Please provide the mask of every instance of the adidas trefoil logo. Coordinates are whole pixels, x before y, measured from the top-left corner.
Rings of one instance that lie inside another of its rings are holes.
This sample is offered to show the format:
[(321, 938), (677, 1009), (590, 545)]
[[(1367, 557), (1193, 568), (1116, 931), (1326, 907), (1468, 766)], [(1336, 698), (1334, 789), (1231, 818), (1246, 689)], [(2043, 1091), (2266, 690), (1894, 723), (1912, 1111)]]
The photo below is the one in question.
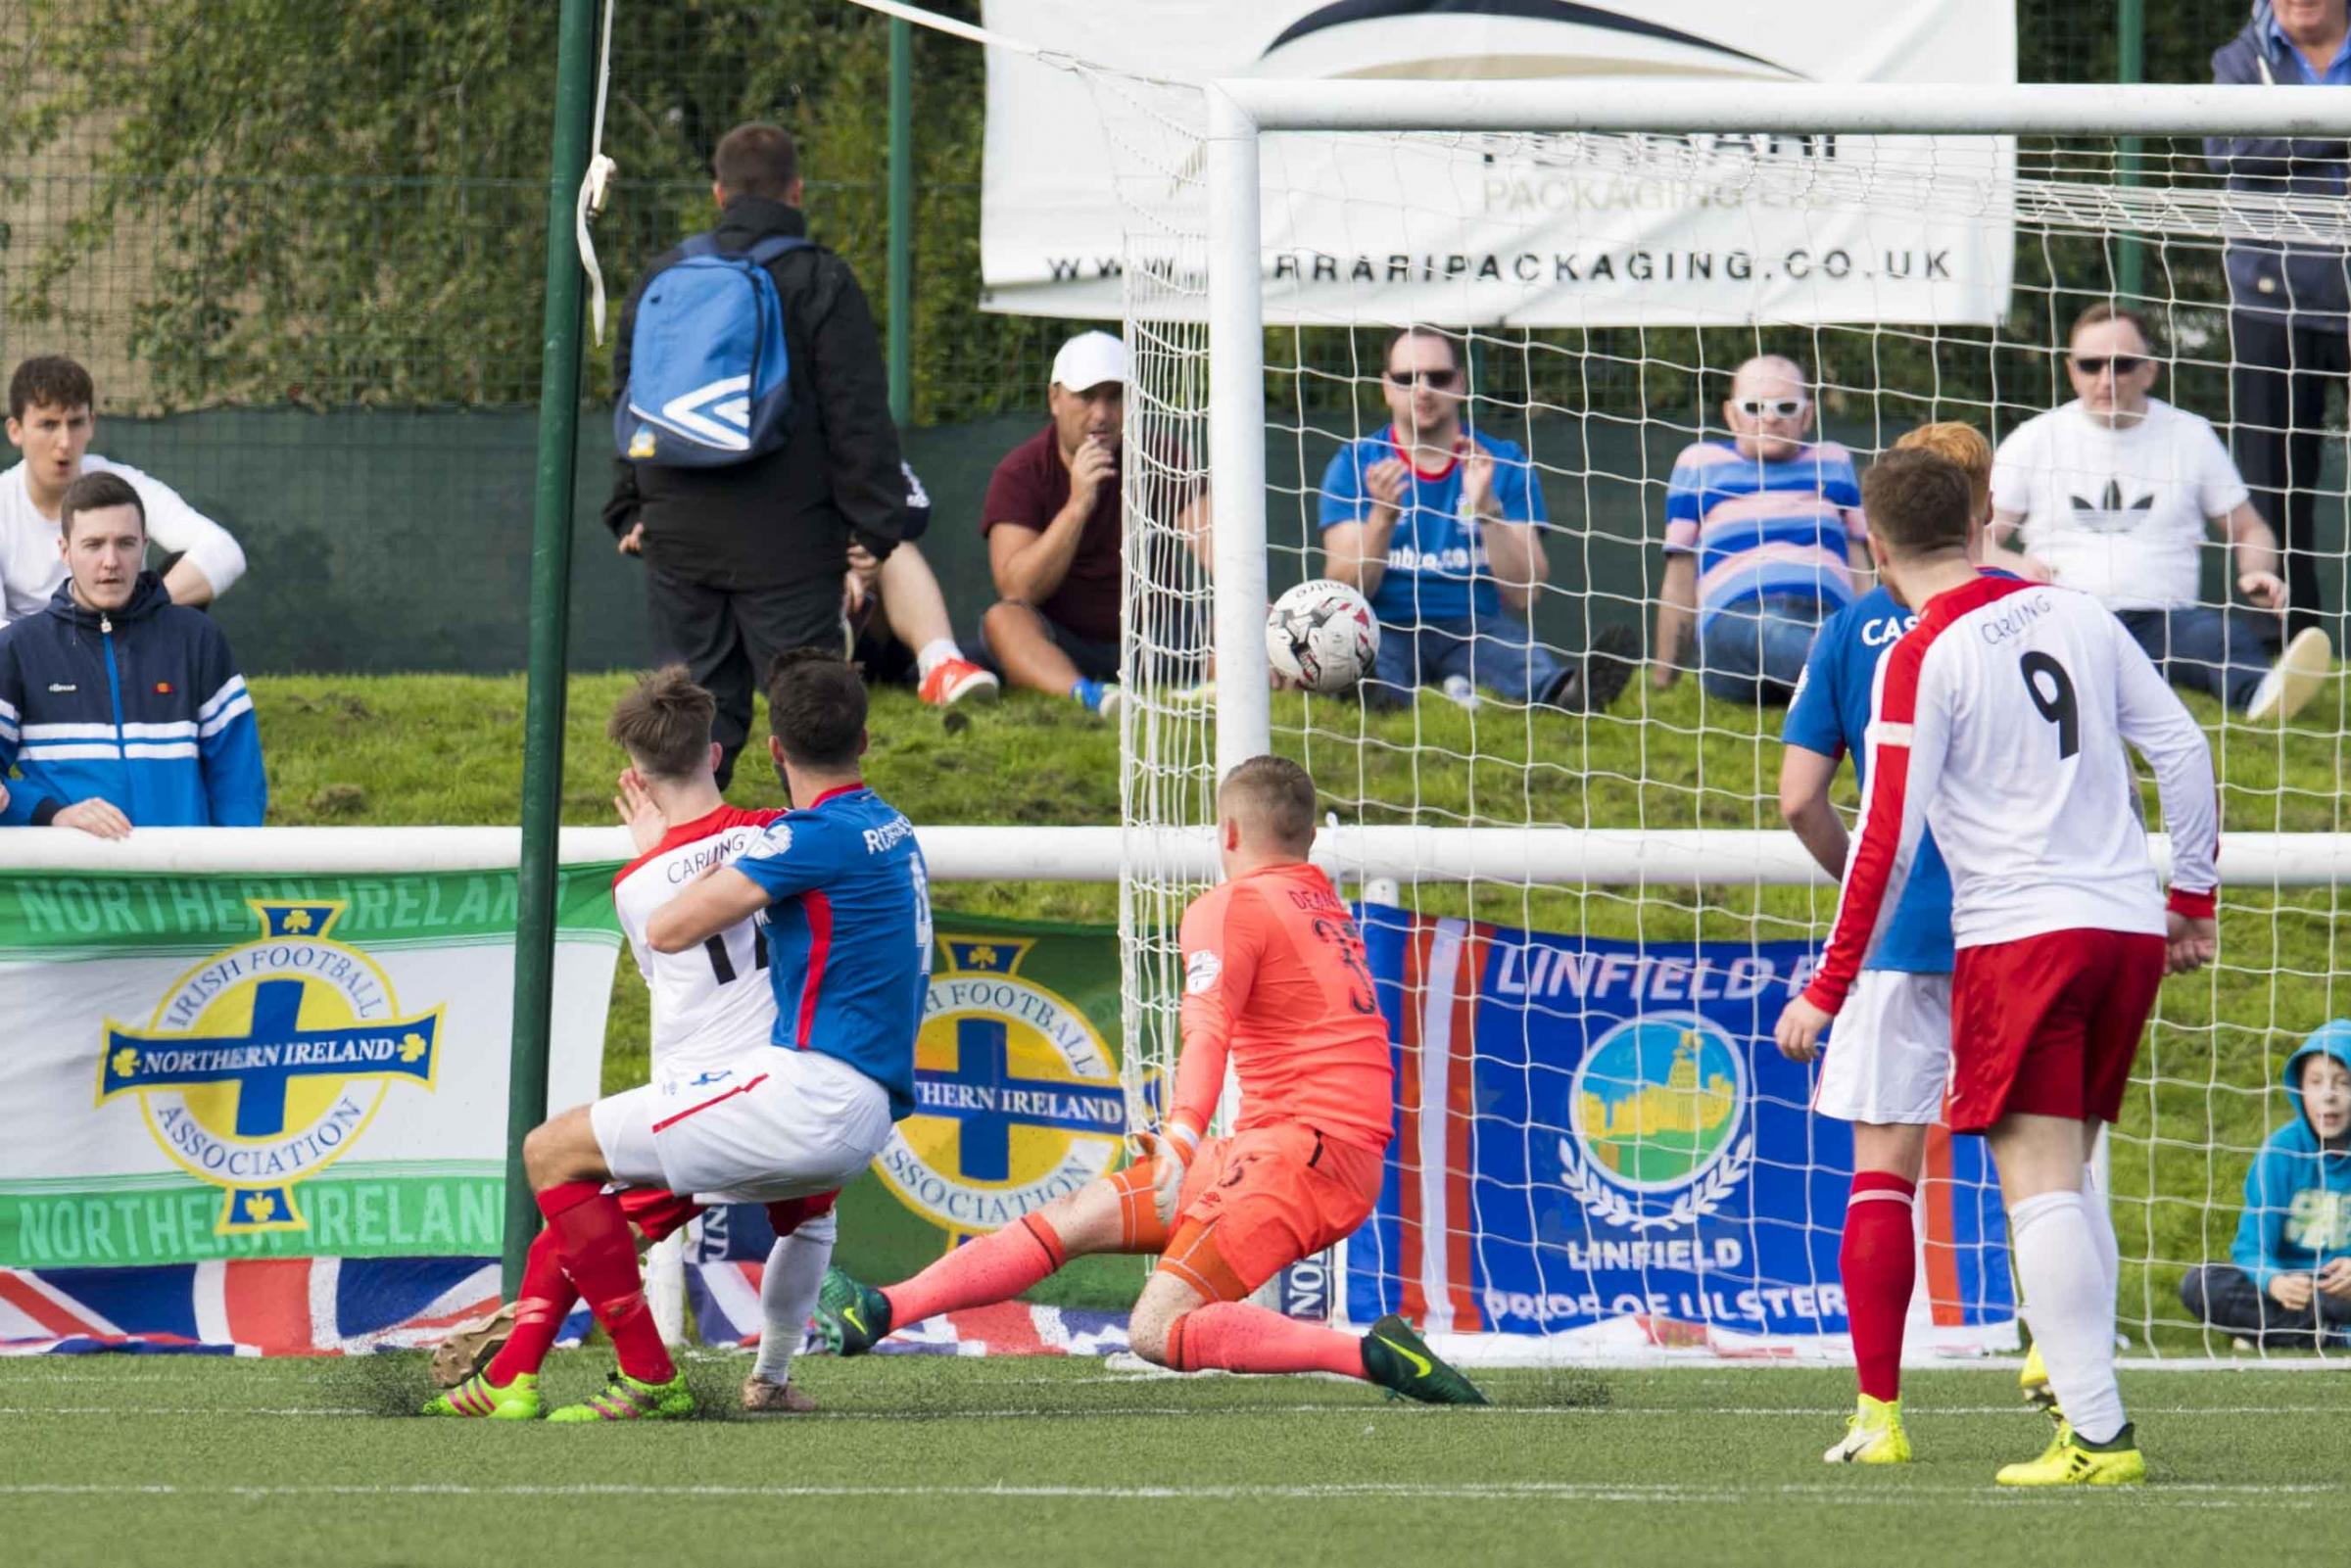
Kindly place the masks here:
[(2101, 532), (2117, 532), (2129, 530), (2143, 520), (2156, 499), (2154, 491), (2126, 503), (2119, 478), (2110, 478), (2100, 498), (2095, 501), (2078, 495), (2068, 497), (2078, 521), (2083, 527)]

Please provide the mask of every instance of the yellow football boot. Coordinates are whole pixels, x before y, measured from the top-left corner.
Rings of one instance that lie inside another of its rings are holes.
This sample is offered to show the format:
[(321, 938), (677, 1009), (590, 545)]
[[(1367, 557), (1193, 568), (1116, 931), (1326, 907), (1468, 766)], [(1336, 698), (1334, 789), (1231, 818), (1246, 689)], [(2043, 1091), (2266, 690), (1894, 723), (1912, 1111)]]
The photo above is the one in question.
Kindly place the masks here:
[(1848, 1419), (1846, 1436), (1822, 1454), (1825, 1463), (1895, 1464), (1911, 1462), (1912, 1450), (1902, 1424), (1899, 1400), (1881, 1402), (1861, 1394), (1855, 1413)]
[(2036, 1459), (2002, 1467), (1995, 1475), (1997, 1485), (2013, 1487), (2108, 1486), (2142, 1484), (2146, 1479), (2145, 1461), (2135, 1443), (2134, 1425), (2126, 1423), (2111, 1442), (2094, 1448), (2085, 1444), (2068, 1428), (2062, 1428), (2050, 1446)]

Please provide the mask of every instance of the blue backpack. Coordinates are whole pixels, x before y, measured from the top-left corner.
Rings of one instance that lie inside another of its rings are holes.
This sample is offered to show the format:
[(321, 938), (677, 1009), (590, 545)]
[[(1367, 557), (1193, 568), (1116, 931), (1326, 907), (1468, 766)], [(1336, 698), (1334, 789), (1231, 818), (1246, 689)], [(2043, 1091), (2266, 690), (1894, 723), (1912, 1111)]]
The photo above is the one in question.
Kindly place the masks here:
[(790, 399), (782, 303), (768, 266), (780, 256), (811, 243), (800, 236), (770, 235), (741, 254), (721, 254), (711, 234), (686, 240), (681, 259), (655, 274), (639, 299), (632, 339), (630, 375), (615, 408), (614, 429), (617, 451), (629, 460), (683, 467), (717, 467), (735, 464), (773, 451), (785, 441)]

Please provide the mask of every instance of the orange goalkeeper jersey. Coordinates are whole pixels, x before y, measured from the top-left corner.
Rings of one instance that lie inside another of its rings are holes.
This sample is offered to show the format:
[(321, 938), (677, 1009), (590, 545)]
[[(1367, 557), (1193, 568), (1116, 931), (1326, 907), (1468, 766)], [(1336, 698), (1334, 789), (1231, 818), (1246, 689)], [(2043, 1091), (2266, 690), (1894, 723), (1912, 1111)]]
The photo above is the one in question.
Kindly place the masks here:
[(1180, 1017), (1183, 1046), (1171, 1119), (1205, 1131), (1222, 1088), (1227, 1056), (1240, 1079), (1241, 1113), (1236, 1131), (1282, 1122), (1304, 1123), (1336, 1140), (1379, 1152), (1392, 1136), (1394, 1077), (1386, 1029), (1357, 926), (1322, 872), (1303, 862), (1259, 869), (1203, 894), (1186, 910), (1180, 932), (1186, 979)]

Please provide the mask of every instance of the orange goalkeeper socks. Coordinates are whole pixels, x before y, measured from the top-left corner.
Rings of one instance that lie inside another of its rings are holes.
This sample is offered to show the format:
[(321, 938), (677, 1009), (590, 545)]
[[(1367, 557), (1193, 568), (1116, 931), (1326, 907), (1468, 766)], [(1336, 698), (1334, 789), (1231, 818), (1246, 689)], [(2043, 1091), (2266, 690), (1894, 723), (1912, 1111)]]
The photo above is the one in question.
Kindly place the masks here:
[(1359, 1379), (1366, 1377), (1360, 1339), (1247, 1304), (1214, 1303), (1178, 1317), (1169, 1328), (1167, 1365), (1186, 1371), (1214, 1368), (1248, 1373), (1328, 1372)]
[(1067, 1261), (1066, 1250), (1050, 1223), (1032, 1213), (1015, 1223), (956, 1249), (913, 1278), (883, 1290), (891, 1309), (890, 1327), (903, 1328), (940, 1313), (1010, 1301), (1056, 1271)]

